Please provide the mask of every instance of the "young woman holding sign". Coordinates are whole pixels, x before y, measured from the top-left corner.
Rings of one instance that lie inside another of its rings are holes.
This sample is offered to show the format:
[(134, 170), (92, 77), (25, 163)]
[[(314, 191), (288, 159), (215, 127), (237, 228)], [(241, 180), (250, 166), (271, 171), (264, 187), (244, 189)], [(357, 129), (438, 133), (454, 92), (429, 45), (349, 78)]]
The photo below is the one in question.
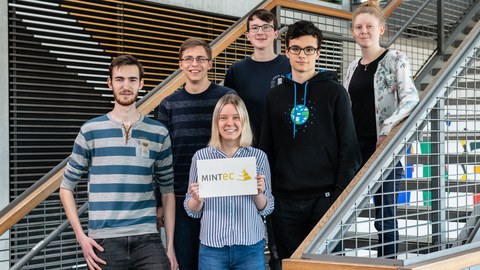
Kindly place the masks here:
[[(214, 110), (212, 122), (212, 133), (209, 146), (196, 152), (192, 159), (188, 191), (186, 195), (184, 205), (188, 215), (194, 218), (201, 218), (199, 262), (199, 269), (265, 269), (264, 249), (265, 245), (265, 228), (262, 217), (271, 213), (274, 207), (274, 201), (271, 191), (270, 170), (266, 154), (258, 149), (251, 147), (253, 138), (248, 115), (244, 102), (237, 95), (227, 94), (218, 101)], [(256, 179), (258, 192), (256, 195), (245, 195), (216, 197), (200, 198), (199, 193), (199, 185), (197, 181), (197, 161), (209, 159), (243, 158), (241, 157), (255, 157), (256, 161), (257, 175)]]

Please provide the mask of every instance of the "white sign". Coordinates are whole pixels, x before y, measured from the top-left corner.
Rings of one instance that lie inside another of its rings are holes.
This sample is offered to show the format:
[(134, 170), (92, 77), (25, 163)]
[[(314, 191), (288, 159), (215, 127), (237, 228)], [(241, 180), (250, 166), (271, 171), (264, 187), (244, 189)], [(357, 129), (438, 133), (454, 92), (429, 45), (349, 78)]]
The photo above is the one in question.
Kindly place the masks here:
[(258, 194), (256, 175), (256, 161), (255, 157), (248, 157), (244, 158), (231, 158), (221, 159), (199, 160), (197, 162), (197, 171), (199, 187), (199, 195), (201, 198), (225, 196)]

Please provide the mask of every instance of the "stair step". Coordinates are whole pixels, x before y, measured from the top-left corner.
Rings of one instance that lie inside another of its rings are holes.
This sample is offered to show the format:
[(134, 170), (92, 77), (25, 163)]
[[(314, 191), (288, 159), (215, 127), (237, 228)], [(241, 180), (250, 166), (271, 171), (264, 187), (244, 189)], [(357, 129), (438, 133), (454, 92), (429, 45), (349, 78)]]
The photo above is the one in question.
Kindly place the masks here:
[(441, 69), (442, 68), (433, 68), (431, 71), (432, 76), (436, 76)]
[(458, 48), (463, 41), (464, 40), (455, 40), (452, 45), (456, 48)]
[[(453, 133), (449, 133), (445, 134), (445, 140), (459, 141), (461, 140), (476, 141), (480, 140), (480, 134), (477, 132), (461, 131), (463, 132)], [(423, 140), (426, 141), (431, 141), (430, 139), (430, 135), (426, 134), (425, 133), (422, 137)]]
[[(396, 215), (398, 219), (418, 220), (427, 221), (431, 220), (432, 210), (430, 206), (414, 205), (398, 205), (396, 211)], [(465, 206), (461, 209), (455, 208), (450, 209), (446, 209), (446, 215), (447, 219), (451, 220), (455, 220), (461, 223), (465, 223), (467, 221), (466, 219), (471, 213), (474, 209), (465, 210)], [(360, 217), (365, 218), (374, 219), (375, 217), (374, 205), (370, 205), (371, 208), (363, 210), (360, 214)]]
[[(445, 53), (447, 54), (442, 55), (441, 59), (445, 62), (446, 62), (451, 58), (452, 54), (451, 54)], [(445, 63), (442, 63), (442, 67), (443, 65)]]
[[(478, 192), (480, 187), (478, 183), (477, 184), (473, 181), (459, 180), (446, 180), (446, 190), (449, 192), (470, 193), (472, 194)], [(408, 179), (407, 178), (405, 182), (401, 182), (400, 187), (401, 190), (409, 191), (422, 190), (430, 190), (432, 187), (431, 178), (416, 178), (414, 179)]]
[(428, 87), (429, 83), (421, 83), (420, 85), (420, 89), (418, 90), (423, 91)]
[(457, 99), (455, 98), (449, 98), (447, 101), (447, 105), (449, 106), (453, 106), (472, 105), (476, 105), (480, 104), (480, 97), (474, 97), (466, 99), (462, 98)]
[[(424, 241), (421, 242), (417, 241), (403, 241), (399, 243), (399, 249), (397, 253), (403, 253), (407, 251), (416, 251), (421, 254), (429, 254), (428, 250), (429, 244)], [(344, 249), (353, 249), (358, 250), (362, 247), (364, 249), (378, 244), (378, 239), (355, 238), (357, 239), (348, 239), (344, 241)], [(372, 248), (372, 252), (376, 252), (376, 248)], [(348, 256), (348, 250), (346, 255)]]
[[(446, 164), (465, 164), (467, 163), (472, 164), (476, 164), (480, 159), (477, 154), (463, 153), (462, 154), (448, 155), (445, 157), (446, 161), (445, 159)], [(432, 158), (433, 158), (432, 154), (410, 154), (406, 156), (406, 163), (409, 164), (430, 164), (433, 162)], [(458, 135), (456, 134), (453, 136), (457, 136)], [(461, 134), (458, 134), (459, 135), (461, 136)]]
[(468, 35), (474, 27), (472, 26), (468, 26), (466, 27), (462, 30), (462, 32), (463, 34)]

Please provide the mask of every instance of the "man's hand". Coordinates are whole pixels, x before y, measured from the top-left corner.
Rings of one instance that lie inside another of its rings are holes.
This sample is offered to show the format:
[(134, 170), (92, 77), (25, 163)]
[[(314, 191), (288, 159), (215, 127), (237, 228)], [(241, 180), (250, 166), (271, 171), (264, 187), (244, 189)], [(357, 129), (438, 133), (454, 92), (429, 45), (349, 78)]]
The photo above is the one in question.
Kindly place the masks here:
[(101, 270), (101, 268), (98, 264), (106, 265), (106, 262), (97, 256), (94, 251), (94, 247), (101, 252), (103, 252), (104, 248), (97, 243), (96, 242), (96, 241), (84, 234), (77, 239), (77, 240), (82, 249), (84, 257), (85, 257), (87, 264), (90, 270)]

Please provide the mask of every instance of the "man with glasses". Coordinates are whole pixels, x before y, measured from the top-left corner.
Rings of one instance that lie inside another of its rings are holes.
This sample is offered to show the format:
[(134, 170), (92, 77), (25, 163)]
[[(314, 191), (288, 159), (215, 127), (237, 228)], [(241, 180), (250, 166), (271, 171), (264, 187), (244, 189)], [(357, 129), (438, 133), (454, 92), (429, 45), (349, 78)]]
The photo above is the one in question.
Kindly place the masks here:
[[(290, 71), (290, 65), (288, 59), (283, 55), (277, 55), (274, 50), (274, 44), (279, 35), (277, 19), (273, 13), (264, 9), (259, 9), (251, 13), (247, 20), (247, 29), (246, 36), (252, 45), (254, 49), (253, 55), (233, 64), (228, 70), (225, 77), (224, 85), (236, 90), (245, 103), (251, 123), (254, 137), (254, 146), (258, 146), (261, 132), (261, 123), (265, 98), (268, 91), (272, 88), (282, 83), (285, 77)], [(275, 243), (271, 226), (270, 216), (267, 216), (268, 245), (270, 252), (269, 266), (273, 270), (281, 268), (277, 257), (275, 247)]]
[(173, 93), (164, 99), (156, 110), (156, 118), (166, 126), (170, 132), (172, 140), (173, 163), (174, 173), (174, 187), (176, 202), (174, 245), (180, 269), (198, 269), (199, 240), (200, 224), (199, 219), (189, 218), (184, 209), (183, 204), (189, 181), (189, 173), (192, 157), (196, 151), (207, 146), (211, 135), (211, 124), (213, 111), (218, 100), (227, 93), (236, 92), (231, 89), (211, 83), (208, 78), (207, 73), (212, 67), (212, 52), (208, 43), (203, 40), (191, 37), (182, 43), (179, 53), (179, 65), (186, 77), (186, 83), (180, 90)]
[(316, 62), (319, 58), (322, 33), (312, 22), (299, 21), (289, 26), (286, 36), (286, 53), (292, 68), (284, 83), (271, 90), (267, 95), (263, 117), (260, 148), (267, 153), (272, 171), (272, 188), (275, 199), (275, 209), (272, 218), (277, 250), (280, 259), (289, 258), (351, 181), (361, 161), (348, 95), (342, 85), (337, 82), (337, 73), (324, 70), (316, 71)]
[(262, 8), (251, 13), (248, 18), (246, 36), (252, 45), (254, 49), (253, 55), (233, 64), (226, 73), (224, 85), (237, 91), (239, 96), (242, 98), (246, 105), (254, 134), (254, 145), (258, 145), (258, 140), (260, 139), (262, 114), (266, 93), (272, 88), (282, 83), (283, 80), (290, 71), (290, 66), (287, 58), (283, 55), (277, 55), (274, 50), (274, 43), (279, 34), (277, 20), (273, 13)]

